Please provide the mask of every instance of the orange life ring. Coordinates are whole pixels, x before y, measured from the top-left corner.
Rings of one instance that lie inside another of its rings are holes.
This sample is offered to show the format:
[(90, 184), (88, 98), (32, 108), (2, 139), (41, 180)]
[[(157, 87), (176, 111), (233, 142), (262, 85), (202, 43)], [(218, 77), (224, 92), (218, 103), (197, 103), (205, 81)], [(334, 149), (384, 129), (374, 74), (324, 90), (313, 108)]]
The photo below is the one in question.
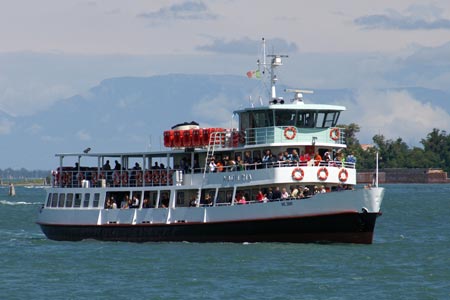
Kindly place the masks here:
[(343, 168), (339, 171), (338, 175), (339, 181), (344, 182), (346, 182), (348, 178), (348, 171), (344, 168)]
[(337, 141), (340, 137), (340, 133), (339, 128), (332, 128), (330, 131), (330, 138), (335, 141)]
[(285, 128), (284, 131), (284, 135), (286, 139), (291, 140), (295, 138), (297, 131), (295, 127), (290, 126), (290, 127)]
[(64, 174), (63, 172), (62, 178), (62, 182), (64, 186), (68, 185), (70, 182), (71, 175), (67, 172), (65, 172)]
[(137, 171), (136, 174), (136, 184), (142, 185), (142, 173), (141, 171)]
[(91, 177), (92, 185), (95, 186), (96, 184), (98, 179), (98, 175), (97, 172), (92, 172), (91, 175), (92, 179)]
[(154, 184), (159, 184), (160, 182), (159, 171), (154, 171), (153, 174), (153, 178), (152, 180)]
[(115, 171), (113, 177), (114, 185), (120, 185), (120, 175), (119, 171)]
[(161, 175), (160, 180), (162, 185), (166, 185), (167, 183), (167, 175), (166, 171), (162, 171), (164, 172), (161, 172)]
[(322, 167), (318, 169), (317, 175), (318, 179), (322, 181), (326, 180), (328, 176), (328, 172), (327, 168), (323, 167)]
[(122, 178), (120, 179), (122, 179), (122, 183), (123, 185), (127, 185), (128, 181), (128, 174), (127, 172), (123, 172), (122, 174)]
[(293, 179), (299, 181), (303, 179), (304, 177), (304, 172), (302, 168), (296, 168), (292, 171), (292, 175), (291, 173)]
[(245, 137), (246, 135), (244, 131), (240, 131), (239, 134), (239, 143), (241, 144), (245, 144), (246, 140)]
[(81, 184), (82, 180), (84, 180), (84, 176), (82, 172), (79, 172), (77, 175), (77, 179), (80, 184)]
[(145, 182), (149, 184), (150, 183), (152, 183), (152, 171), (146, 171), (145, 176), (144, 174), (144, 178)]

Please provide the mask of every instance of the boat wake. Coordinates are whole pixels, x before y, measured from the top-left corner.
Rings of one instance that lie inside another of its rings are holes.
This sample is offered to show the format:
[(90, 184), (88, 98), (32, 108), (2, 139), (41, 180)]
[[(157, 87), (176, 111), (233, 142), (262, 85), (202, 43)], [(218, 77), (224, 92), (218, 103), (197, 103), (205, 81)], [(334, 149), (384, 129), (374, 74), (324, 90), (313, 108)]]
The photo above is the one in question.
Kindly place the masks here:
[(3, 205), (9, 205), (13, 206), (20, 205), (37, 205), (42, 203), (40, 202), (31, 202), (19, 201), (17, 202), (4, 200), (0, 200), (0, 204)]

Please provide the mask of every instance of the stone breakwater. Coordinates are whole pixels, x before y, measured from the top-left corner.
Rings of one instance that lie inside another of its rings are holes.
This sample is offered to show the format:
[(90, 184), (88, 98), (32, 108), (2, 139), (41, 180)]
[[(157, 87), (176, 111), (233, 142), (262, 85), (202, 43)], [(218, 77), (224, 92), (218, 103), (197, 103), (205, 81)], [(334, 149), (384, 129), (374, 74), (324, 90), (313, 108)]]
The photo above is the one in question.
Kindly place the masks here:
[[(448, 178), (448, 174), (441, 169), (417, 168), (394, 168), (390, 169), (379, 169), (379, 183), (450, 183), (450, 179)], [(374, 179), (374, 170), (359, 170), (357, 176), (357, 183), (373, 183)]]

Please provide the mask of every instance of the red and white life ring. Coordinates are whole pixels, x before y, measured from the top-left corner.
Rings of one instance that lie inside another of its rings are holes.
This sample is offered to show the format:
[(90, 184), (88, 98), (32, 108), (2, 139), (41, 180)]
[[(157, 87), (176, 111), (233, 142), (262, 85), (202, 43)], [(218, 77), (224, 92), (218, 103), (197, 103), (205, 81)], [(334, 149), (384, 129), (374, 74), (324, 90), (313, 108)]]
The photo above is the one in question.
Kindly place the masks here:
[(303, 179), (304, 177), (304, 172), (302, 168), (296, 168), (292, 171), (292, 175), (291, 173), (293, 179), (299, 181)]
[(318, 169), (317, 176), (319, 180), (323, 181), (327, 179), (328, 177), (328, 171), (326, 167), (322, 167)]
[(330, 138), (335, 141), (337, 141), (340, 137), (340, 132), (339, 128), (332, 128), (330, 131)]
[(98, 176), (97, 172), (92, 172), (91, 177), (92, 185), (95, 186), (96, 186), (96, 184), (98, 180)]
[(144, 178), (145, 182), (148, 184), (152, 183), (152, 171), (146, 171)]
[(123, 185), (127, 185), (128, 183), (128, 174), (127, 172), (123, 172), (122, 174), (122, 178), (120, 179), (122, 179), (122, 183)]
[(284, 135), (286, 139), (291, 140), (295, 138), (297, 131), (295, 127), (289, 126), (291, 127), (286, 127), (284, 130)]
[(344, 168), (343, 168), (339, 171), (338, 175), (339, 181), (344, 182), (346, 182), (348, 178), (348, 171)]
[(116, 185), (116, 186), (120, 185), (120, 182), (121, 180), (119, 171), (115, 171), (113, 177), (114, 185)]
[(142, 173), (141, 171), (137, 171), (136, 174), (136, 185), (142, 185)]

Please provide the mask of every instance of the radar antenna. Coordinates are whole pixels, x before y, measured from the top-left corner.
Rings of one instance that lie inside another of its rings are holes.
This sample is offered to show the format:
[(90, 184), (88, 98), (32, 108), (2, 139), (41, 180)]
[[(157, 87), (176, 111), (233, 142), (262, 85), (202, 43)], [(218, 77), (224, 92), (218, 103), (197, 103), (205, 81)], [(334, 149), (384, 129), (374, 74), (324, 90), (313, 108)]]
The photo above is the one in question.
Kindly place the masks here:
[(296, 104), (303, 103), (303, 94), (312, 94), (315, 92), (311, 90), (293, 89), (285, 89), (285, 92), (292, 93), (294, 93), (294, 98), (290, 101)]

